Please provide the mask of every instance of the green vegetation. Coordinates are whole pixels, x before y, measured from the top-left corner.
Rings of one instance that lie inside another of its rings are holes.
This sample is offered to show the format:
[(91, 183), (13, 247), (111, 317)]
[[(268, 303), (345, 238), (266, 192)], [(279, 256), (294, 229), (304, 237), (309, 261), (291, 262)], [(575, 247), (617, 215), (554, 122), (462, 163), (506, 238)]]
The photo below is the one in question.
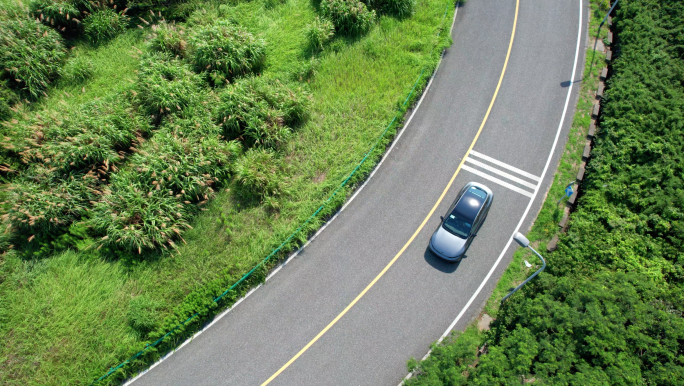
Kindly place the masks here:
[[(548, 255), (547, 271), (498, 310), (488, 307), (497, 317), (491, 331), (482, 334), (469, 330), (461, 337), (435, 350), (438, 354), (419, 364), (411, 362), (418, 376), (406, 383), (412, 385), (455, 384), (515, 384), (526, 383), (580, 385), (590, 384), (653, 385), (677, 385), (684, 376), (684, 314), (683, 221), (684, 193), (682, 189), (682, 129), (684, 125), (684, 88), (680, 80), (684, 73), (681, 26), (684, 22), (684, 5), (677, 1), (639, 0), (619, 4), (614, 22), (618, 38), (617, 53), (604, 99), (600, 127), (582, 188), (577, 211), (572, 215), (567, 233), (562, 235), (557, 250)], [(540, 241), (553, 232), (552, 212), (547, 205), (559, 195), (550, 197), (531, 233)], [(588, 108), (574, 118), (588, 126)], [(596, 16), (604, 14), (605, 9), (591, 3)]]
[[(71, 50), (64, 54), (52, 83), (29, 104), (8, 98), (6, 119), (0, 126), (3, 219), (0, 240), (0, 365), (0, 383), (11, 385), (88, 384), (172, 330), (163, 341), (100, 383), (114, 384), (144, 367), (190, 335), (204, 321), (262, 280), (273, 263), (300, 244), (334, 211), (379, 158), (399, 123), (392, 124), (382, 140), (377, 140), (394, 116), (405, 112), (403, 102), (423, 69), (429, 74), (438, 61), (440, 49), (449, 43), (447, 34), (437, 35), (450, 21), (443, 0), (418, 1), (412, 17), (379, 16), (363, 35), (351, 39), (335, 34), (312, 50), (306, 28), (323, 14), (308, 0), (291, 0), (287, 2), (178, 3), (167, 10), (154, 2), (95, 3), (90, 11), (73, 2), (79, 22), (36, 16), (46, 25), (34, 24), (59, 40), (62, 33)], [(128, 4), (131, 29), (92, 42), (82, 27), (89, 15), (109, 9), (121, 16)], [(274, 259), (215, 303), (216, 299), (286, 240)], [(378, 145), (346, 186), (327, 199), (377, 141)], [(428, 76), (422, 77), (415, 88), (420, 92)], [(325, 202), (317, 217), (304, 221)], [(189, 323), (176, 327), (193, 315), (199, 315)]]
[(342, 35), (347, 35), (352, 36), (364, 34), (372, 27), (376, 19), (376, 12), (368, 9), (364, 3), (358, 0), (321, 0), (320, 7), (323, 16), (331, 20), (335, 27), (336, 32)]

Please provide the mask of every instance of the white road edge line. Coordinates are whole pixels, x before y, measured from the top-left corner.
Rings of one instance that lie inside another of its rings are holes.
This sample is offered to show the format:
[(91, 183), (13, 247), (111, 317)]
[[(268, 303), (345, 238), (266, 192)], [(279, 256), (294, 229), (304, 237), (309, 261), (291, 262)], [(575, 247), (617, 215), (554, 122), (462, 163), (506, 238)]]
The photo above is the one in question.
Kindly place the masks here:
[(514, 191), (527, 197), (532, 198), (533, 197), (533, 193), (506, 182), (499, 179), (481, 171), (464, 164), (462, 167), (462, 169), (486, 179), (496, 183), (504, 187)]
[(490, 171), (506, 178), (510, 180), (520, 184), (533, 190), (536, 188), (536, 185), (507, 173), (500, 170), (477, 160), (471, 157), (467, 157), (465, 161), (480, 167), (486, 170)]
[[(533, 196), (506, 245), (500, 254), (492, 267), (473, 295), (459, 313), (455, 319), (442, 335), (439, 339), (437, 343), (441, 343), (445, 337), (449, 334), (479, 294), (496, 269), (513, 240), (512, 236), (518, 231), (530, 210), (538, 192), (549, 166), (557, 145), (566, 115), (573, 88), (571, 84), (568, 90), (564, 108), (554, 141), (548, 158), (540, 178), (540, 183), (534, 191)], [(579, 4), (579, 17), (576, 50), (572, 72), (571, 79), (575, 79), (579, 52), (581, 43), (582, 21), (582, 0), (578, 0)], [(400, 382), (399, 386), (403, 385), (404, 380), (411, 378), (412, 371)], [(430, 349), (422, 359), (426, 359), (430, 355), (431, 351)]]
[(505, 163), (483, 154), (475, 151), (476, 150), (471, 150), (469, 154), (490, 162), (507, 169), (517, 173), (521, 175), (536, 181), (540, 181), (540, 177), (534, 175)]
[[(265, 279), (266, 282), (272, 277), (301, 252), (305, 248), (331, 223), (335, 220), (338, 216), (357, 196), (361, 192), (383, 163), (408, 127), (414, 116), (428, 92), (440, 66), (443, 55), (442, 55), (419, 101), (406, 122), (393, 141), (390, 147), (385, 153), (378, 164), (374, 168), (370, 175), (335, 215), (329, 220), (299, 249), (290, 256), (279, 266), (270, 273)], [(162, 357), (148, 368), (142, 371), (121, 386), (128, 386), (158, 365), (194, 339), (231, 311), (239, 304), (263, 285), (262, 283), (248, 292), (245, 296), (236, 301), (233, 305), (218, 315), (206, 326), (187, 339), (177, 348)], [(456, 19), (458, 7), (456, 7), (451, 27), (449, 31), (450, 34)]]

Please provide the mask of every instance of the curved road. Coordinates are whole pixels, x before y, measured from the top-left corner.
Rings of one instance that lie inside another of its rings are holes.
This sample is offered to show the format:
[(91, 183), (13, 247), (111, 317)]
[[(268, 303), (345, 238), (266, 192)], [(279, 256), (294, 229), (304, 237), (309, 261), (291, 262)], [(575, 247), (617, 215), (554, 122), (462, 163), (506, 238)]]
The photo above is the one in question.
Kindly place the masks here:
[[(581, 78), (585, 37), (586, 4), (581, 0), (532, 1), (500, 0), (471, 0), (458, 11), (452, 34), (455, 43), (448, 49), (430, 87), (411, 120), (380, 167), (354, 200), (302, 251), (261, 287), (192, 341), (132, 382), (135, 386), (200, 385), (260, 385), (271, 379), (270, 385), (397, 385), (406, 373), (406, 362), (411, 356), (420, 358), (450, 326), (461, 330), (478, 315), (512, 255), (511, 236), (518, 227), (527, 231), (541, 204), (567, 136), (576, 100), (577, 85), (568, 81)], [(440, 261), (427, 250), (428, 239), (459, 189), (470, 180), (484, 183), (494, 191), (495, 199), (488, 218), (462, 262), (455, 265)], [(456, 178), (422, 229), (417, 232), (457, 170)], [(391, 261), (395, 261), (362, 297), (357, 298)], [(328, 326), (328, 330), (304, 351), (300, 351)], [(349, 311), (330, 325), (347, 307)], [(493, 95), (499, 91), (488, 115)], [(515, 33), (509, 54), (514, 21)], [(505, 76), (499, 81), (506, 62)]]

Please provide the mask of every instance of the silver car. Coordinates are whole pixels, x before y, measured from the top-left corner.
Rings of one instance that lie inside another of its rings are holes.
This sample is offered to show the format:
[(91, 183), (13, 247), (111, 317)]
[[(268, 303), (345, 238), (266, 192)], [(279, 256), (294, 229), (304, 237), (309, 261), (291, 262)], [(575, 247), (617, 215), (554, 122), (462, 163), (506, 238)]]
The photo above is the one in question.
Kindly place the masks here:
[(441, 216), (441, 223), (430, 239), (429, 248), (436, 255), (450, 262), (457, 262), (462, 258), (485, 220), (493, 200), (493, 192), (484, 185), (474, 182), (470, 182), (463, 187), (449, 209), (445, 217)]

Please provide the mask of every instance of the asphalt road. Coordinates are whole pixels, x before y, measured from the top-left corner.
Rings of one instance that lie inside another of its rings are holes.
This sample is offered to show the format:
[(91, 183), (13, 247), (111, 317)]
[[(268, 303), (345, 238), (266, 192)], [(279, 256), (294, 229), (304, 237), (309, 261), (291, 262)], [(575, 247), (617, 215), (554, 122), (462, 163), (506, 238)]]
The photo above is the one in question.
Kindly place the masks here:
[[(420, 359), (467, 305), (500, 255), (504, 258), (454, 326), (461, 330), (477, 316), (509, 261), (515, 248), (505, 248), (519, 223), (526, 232), (539, 209), (565, 143), (574, 110), (577, 88), (568, 96), (568, 82), (573, 71), (578, 35), (580, 5), (586, 21), (586, 5), (579, 0), (534, 1), (520, 0), (514, 39), (506, 71), (490, 114), (471, 152), (445, 197), (427, 223), (390, 268), (344, 316), (269, 384), (274, 385), (397, 385), (406, 374), (406, 361), (412, 356)], [(461, 163), (479, 129), (496, 89), (508, 51), (516, 8), (516, 0), (471, 0), (459, 9), (453, 31), (454, 44), (446, 52), (430, 88), (408, 126), (366, 187), (312, 243), (261, 287), (196, 338), (133, 382), (134, 386), (171, 385), (260, 385), (272, 376), (344, 310), (392, 260), (423, 222)], [(459, 189), (470, 180), (487, 184), (496, 196), (486, 222), (461, 263), (455, 265), (442, 262), (427, 250), (428, 239)], [(576, 79), (580, 79), (586, 33), (583, 29)], [(570, 101), (562, 129), (557, 136), (567, 97)], [(545, 177), (541, 178), (555, 142), (556, 149)]]

